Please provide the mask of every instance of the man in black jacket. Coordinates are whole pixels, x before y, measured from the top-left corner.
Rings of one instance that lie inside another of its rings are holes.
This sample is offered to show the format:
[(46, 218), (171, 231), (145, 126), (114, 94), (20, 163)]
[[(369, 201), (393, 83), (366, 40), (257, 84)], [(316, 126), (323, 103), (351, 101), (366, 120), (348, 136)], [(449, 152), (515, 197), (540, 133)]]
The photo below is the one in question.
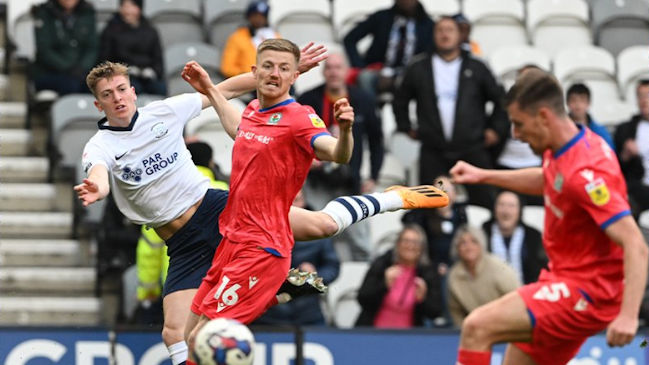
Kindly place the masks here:
[[(354, 27), (344, 38), (343, 42), (352, 67), (362, 70), (358, 78), (359, 86), (373, 95), (385, 91), (391, 92), (396, 78), (400, 75), (412, 56), (422, 52), (431, 51), (433, 46), (433, 22), (420, 2), (416, 0), (395, 0), (395, 4), (391, 8), (378, 11), (372, 14), (365, 20)], [(372, 43), (364, 56), (360, 55), (357, 48), (357, 43), (367, 35), (372, 35)]]
[[(457, 22), (452, 17), (443, 17), (436, 23), (434, 35), (436, 50), (433, 54), (418, 55), (405, 70), (403, 81), (396, 94), (393, 105), (398, 131), (407, 133), (413, 138), (421, 140), (422, 145), (420, 155), (420, 181), (431, 183), (436, 176), (448, 173), (449, 169), (459, 160), (470, 161), (475, 165), (483, 167), (492, 167), (492, 159), (488, 149), (506, 137), (509, 126), (509, 121), (502, 105), (503, 91), (486, 65), (461, 49), (460, 31)], [(492, 188), (484, 186), (468, 186), (469, 203), (488, 207), (492, 206), (494, 192)], [(413, 129), (409, 114), (409, 102), (414, 98), (417, 102), (417, 112), (418, 130)], [(494, 103), (491, 115), (484, 112), (488, 102)]]
[[(311, 106), (322, 118), (334, 136), (337, 132), (337, 125), (334, 119), (333, 106), (336, 101), (341, 98), (347, 98), (355, 110), (355, 119), (352, 132), (355, 141), (352, 155), (349, 165), (338, 165), (323, 161), (319, 166), (314, 166), (309, 173), (308, 182), (310, 201), (318, 208), (339, 194), (348, 195), (370, 192), (374, 191), (383, 160), (384, 152), (384, 147), (381, 121), (377, 114), (374, 101), (371, 96), (361, 89), (345, 83), (345, 79), (349, 69), (345, 56), (339, 53), (331, 53), (325, 63), (323, 71), (326, 83), (302, 94), (298, 99), (298, 103)], [(347, 242), (350, 249), (351, 258), (355, 260), (367, 260), (369, 251), (367, 233), (364, 225), (357, 225), (350, 230), (346, 231), (340, 239)], [(369, 179), (363, 180), (361, 176), (361, 166), (363, 159), (363, 152), (367, 142), (369, 146), (371, 167)], [(315, 190), (322, 194), (317, 194)]]
[(639, 114), (632, 117), (630, 121), (620, 124), (617, 128), (614, 139), (621, 168), (626, 180), (632, 208), (636, 217), (641, 211), (649, 209), (649, 79), (639, 81), (636, 90), (637, 99)]

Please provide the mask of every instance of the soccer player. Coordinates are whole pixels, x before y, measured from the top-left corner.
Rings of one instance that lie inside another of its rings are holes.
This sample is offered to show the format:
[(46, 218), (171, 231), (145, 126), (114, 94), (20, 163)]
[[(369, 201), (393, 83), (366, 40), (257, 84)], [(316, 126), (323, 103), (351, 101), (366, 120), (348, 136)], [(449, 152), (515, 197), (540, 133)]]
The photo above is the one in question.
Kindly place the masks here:
[(638, 326), (638, 313), (647, 276), (648, 251), (643, 236), (630, 214), (625, 183), (615, 154), (604, 140), (589, 129), (571, 122), (565, 110), (561, 87), (554, 77), (540, 70), (529, 70), (520, 76), (507, 95), (506, 102), (515, 137), (528, 143), (535, 152), (543, 157), (542, 167), (508, 171), (481, 169), (460, 161), (450, 170), (454, 181), (462, 184), (485, 183), (528, 194), (545, 195), (545, 226), (543, 242), (550, 261), (548, 271), (542, 271), (539, 280), (473, 311), (463, 323), (457, 363), (464, 365), (481, 365), (490, 363), (492, 344), (500, 342), (511, 342), (506, 351), (503, 364), (542, 365), (564, 364), (574, 357), (587, 337), (607, 328), (607, 341), (610, 346), (622, 346), (632, 341)]
[[(130, 85), (127, 66), (108, 62), (95, 67), (88, 75), (87, 82), (96, 99), (95, 106), (107, 116), (98, 123), (99, 131), (86, 145), (81, 163), (89, 176), (74, 188), (83, 204), (87, 206), (107, 196), (111, 188), (121, 212), (133, 222), (150, 226), (166, 241), (170, 258), (168, 276), (163, 289), (164, 326), (162, 336), (170, 352), (173, 365), (183, 364), (187, 357), (187, 347), (184, 341), (184, 330), (193, 297), (210, 265), (216, 247), (220, 241), (218, 218), (227, 200), (227, 191), (209, 189), (209, 181), (198, 172), (183, 141), (182, 132), (184, 125), (210, 103), (206, 96), (196, 93), (177, 96), (136, 109), (136, 92)], [(290, 216), (293, 232), (298, 239), (305, 240), (332, 235), (346, 227), (342, 224), (338, 224), (323, 213), (291, 209)], [(215, 86), (230, 98), (255, 88), (255, 80), (248, 74), (229, 79)], [(304, 50), (300, 70), (305, 72), (322, 60), (322, 48), (306, 46)], [(346, 217), (346, 224), (353, 224), (352, 217)]]
[[(187, 328), (195, 327), (190, 336), (190, 349), (196, 333), (210, 318), (223, 317), (249, 323), (278, 301), (275, 295), (288, 271), (294, 239), (287, 219), (291, 202), (303, 184), (314, 157), (324, 160), (347, 164), (353, 145), (351, 130), (354, 116), (353, 109), (345, 98), (338, 100), (334, 107), (334, 115), (340, 127), (340, 136), (337, 140), (329, 134), (323, 122), (310, 107), (300, 105), (289, 96), (289, 89), (298, 76), (299, 48), (286, 39), (269, 39), (261, 43), (257, 50), (257, 61), (252, 70), (257, 83), (258, 100), (253, 100), (242, 114), (229, 104), (217, 88), (213, 87), (208, 75), (196, 62), (189, 62), (183, 71), (183, 77), (198, 91), (208, 96), (228, 133), (234, 140), (230, 198), (220, 219), (223, 239), (214, 257), (213, 263), (194, 299)], [(414, 190), (400, 189), (381, 194), (371, 194), (331, 202), (323, 209), (323, 213), (330, 215), (340, 227), (347, 218), (354, 220), (369, 214), (403, 207), (404, 203), (400, 193), (409, 192), (413, 200), (430, 201), (429, 208), (449, 203), (446, 195), (434, 187), (422, 187)]]

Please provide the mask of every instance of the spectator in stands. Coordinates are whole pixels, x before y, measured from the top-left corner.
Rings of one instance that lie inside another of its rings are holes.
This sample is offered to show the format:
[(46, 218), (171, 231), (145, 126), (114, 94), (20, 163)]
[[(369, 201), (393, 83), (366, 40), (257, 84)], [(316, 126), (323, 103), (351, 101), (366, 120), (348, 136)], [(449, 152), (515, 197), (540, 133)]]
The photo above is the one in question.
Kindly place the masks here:
[(478, 228), (467, 226), (461, 226), (458, 231), (452, 243), (453, 256), (458, 260), (450, 270), (448, 280), (448, 307), (455, 326), (460, 328), (463, 321), (469, 313), (481, 305), (498, 298), (515, 289), (521, 285), (516, 273), (508, 264), (486, 251), (486, 239), (484, 233)]
[[(330, 53), (323, 66), (324, 84), (306, 92), (297, 99), (300, 104), (312, 106), (316, 113), (322, 117), (327, 127), (333, 135), (338, 135), (338, 126), (334, 118), (333, 105), (339, 98), (347, 98), (355, 110), (355, 119), (352, 131), (355, 143), (350, 163), (341, 165), (327, 162), (316, 163), (309, 173), (307, 188), (311, 202), (319, 208), (336, 196), (374, 192), (383, 160), (384, 148), (381, 120), (377, 114), (372, 96), (359, 88), (345, 83), (350, 68), (343, 53)], [(352, 256), (349, 258), (356, 261), (366, 261), (369, 256), (369, 233), (365, 224), (357, 224), (348, 229), (335, 239), (338, 249), (343, 252), (340, 242), (345, 242), (345, 251), (349, 250), (351, 254), (340, 257)], [(371, 168), (369, 179), (361, 179), (361, 167), (365, 146), (369, 146)]]
[(120, 62), (129, 65), (130, 80), (136, 91), (141, 94), (149, 94), (166, 95), (166, 87), (164, 79), (163, 57), (160, 39), (157, 31), (142, 14), (142, 0), (120, 0), (120, 6), (119, 10), (108, 23), (102, 33), (100, 39), (99, 62), (105, 61)]
[(96, 33), (95, 11), (92, 5), (84, 0), (49, 0), (44, 3), (33, 8), (33, 14), (35, 22), (36, 58), (31, 67), (31, 73), (36, 90), (54, 90), (60, 95), (74, 93), (84, 93), (88, 92), (85, 82), (85, 75), (96, 64), (98, 45)]
[(584, 83), (574, 83), (568, 89), (566, 95), (566, 100), (569, 111), (569, 116), (575, 123), (586, 126), (605, 140), (613, 150), (615, 146), (611, 136), (607, 129), (603, 126), (594, 121), (592, 117), (588, 112), (590, 106), (591, 96), (589, 88)]
[(421, 228), (415, 225), (407, 225), (400, 233), (394, 249), (387, 252), (378, 258), (371, 264), (358, 294), (358, 301), (363, 309), (356, 322), (356, 326), (373, 326), (379, 328), (409, 328), (424, 325), (424, 318), (434, 319), (442, 314), (442, 302), (440, 288), (440, 280), (434, 268), (430, 266), (426, 251), (425, 234)]
[(255, 62), (257, 46), (266, 39), (279, 38), (279, 34), (272, 29), (268, 23), (268, 15), (270, 9), (267, 2), (263, 1), (254, 1), (249, 4), (245, 14), (247, 21), (247, 25), (237, 29), (227, 40), (223, 50), (221, 65), (221, 72), (226, 78), (248, 72), (250, 72), (252, 66)]
[(497, 196), (493, 211), (492, 219), (484, 223), (482, 227), (487, 236), (487, 249), (495, 256), (506, 262), (516, 271), (519, 281), (525, 284), (536, 281), (542, 268), (547, 265), (547, 258), (542, 243), (542, 237), (540, 232), (522, 222), (522, 206), (521, 199), (516, 193), (509, 191), (501, 191)]
[(615, 133), (615, 144), (622, 171), (626, 179), (631, 206), (634, 211), (634, 216), (638, 216), (640, 212), (649, 209), (649, 79), (639, 81), (636, 90), (637, 99), (639, 114), (632, 117), (630, 121), (620, 124)]
[[(396, 0), (391, 8), (378, 11), (372, 14), (365, 20), (356, 25), (344, 38), (344, 45), (352, 67), (359, 71), (358, 80), (358, 85), (369, 93), (374, 95), (386, 92), (392, 93), (397, 80), (401, 75), (404, 68), (415, 54), (431, 51), (433, 47), (433, 22), (420, 2), (416, 0)], [(357, 43), (368, 35), (372, 36), (372, 43), (366, 53), (361, 57), (357, 48)]]
[[(304, 272), (317, 272), (327, 286), (338, 277), (340, 266), (331, 238), (317, 240), (304, 242), (296, 241), (293, 249), (291, 267), (298, 268)], [(287, 303), (273, 306), (261, 317), (253, 323), (262, 324), (277, 325), (281, 324), (304, 325), (325, 325), (325, 319), (320, 306), (320, 297), (316, 295), (308, 295), (293, 299)], [(309, 209), (302, 189), (294, 198), (293, 205), (302, 208)]]
[(435, 179), (447, 193), (449, 199), (449, 203), (446, 207), (433, 209), (418, 209), (410, 211), (403, 216), (402, 221), (405, 224), (416, 224), (424, 229), (427, 239), (427, 251), (430, 261), (437, 265), (438, 272), (441, 276), (445, 276), (448, 268), (452, 263), (450, 252), (451, 250), (451, 242), (458, 228), (467, 223), (467, 218), (465, 210), (465, 205), (457, 202), (456, 188), (447, 176), (440, 176)]
[(453, 19), (460, 25), (461, 39), (462, 43), (461, 46), (463, 50), (469, 52), (473, 55), (478, 57), (482, 56), (482, 52), (481, 48), (477, 42), (470, 39), (471, 29), (471, 24), (469, 20), (465, 17), (463, 13), (459, 13), (454, 15), (453, 14)]
[[(417, 56), (405, 70), (403, 81), (394, 99), (393, 107), (399, 132), (407, 133), (413, 138), (421, 140), (420, 169), (420, 182), (431, 183), (436, 176), (447, 173), (457, 160), (471, 161), (475, 165), (490, 168), (493, 164), (488, 149), (495, 146), (506, 137), (509, 127), (507, 116), (502, 105), (503, 91), (486, 65), (461, 49), (460, 29), (458, 23), (452, 17), (442, 17), (435, 25), (435, 37), (436, 51), (432, 54), (428, 54)], [(488, 207), (492, 207), (495, 191), (489, 186), (468, 186), (469, 203)], [(409, 113), (409, 104), (412, 99), (417, 100), (417, 110), (418, 130), (413, 129)], [(493, 110), (489, 115), (485, 111), (486, 102), (493, 102)]]

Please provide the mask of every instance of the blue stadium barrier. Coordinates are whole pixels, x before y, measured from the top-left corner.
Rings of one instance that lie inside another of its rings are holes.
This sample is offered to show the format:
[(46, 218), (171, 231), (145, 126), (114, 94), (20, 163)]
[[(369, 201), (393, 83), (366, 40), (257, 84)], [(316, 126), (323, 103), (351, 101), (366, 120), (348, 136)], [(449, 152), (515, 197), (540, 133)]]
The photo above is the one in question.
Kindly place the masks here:
[[(428, 364), (454, 364), (459, 333), (452, 331), (413, 330), (409, 331), (357, 330), (341, 330), (322, 328), (254, 328), (257, 343), (255, 365), (295, 365), (296, 339), (302, 343), (302, 365), (367, 364), (406, 364), (411, 365)], [(104, 328), (82, 329), (69, 328), (53, 329), (29, 328), (0, 328), (0, 365), (169, 365), (166, 348), (161, 341), (159, 332), (147, 331), (112, 331)], [(617, 364), (632, 365), (648, 365), (647, 349), (639, 347), (645, 333), (637, 336), (633, 343), (623, 348), (612, 349), (607, 346), (603, 335), (594, 336), (587, 341), (578, 355), (574, 364), (603, 365)], [(494, 350), (491, 364), (500, 364), (504, 351), (504, 345), (498, 345)]]

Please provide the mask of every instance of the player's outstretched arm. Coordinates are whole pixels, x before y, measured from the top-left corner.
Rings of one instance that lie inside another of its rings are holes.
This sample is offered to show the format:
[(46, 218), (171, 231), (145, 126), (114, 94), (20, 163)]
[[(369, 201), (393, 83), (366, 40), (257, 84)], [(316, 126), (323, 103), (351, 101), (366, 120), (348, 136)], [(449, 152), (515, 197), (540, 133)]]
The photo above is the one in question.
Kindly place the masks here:
[(94, 165), (90, 171), (88, 176), (81, 184), (74, 186), (74, 189), (77, 193), (78, 199), (82, 201), (84, 207), (86, 207), (93, 203), (106, 197), (110, 191), (107, 168), (103, 165)]
[(231, 138), (235, 138), (237, 129), (240, 123), (241, 115), (237, 109), (228, 102), (224, 95), (220, 92), (219, 88), (213, 84), (207, 72), (195, 61), (190, 61), (185, 66), (182, 72), (182, 78), (186, 81), (196, 90), (205, 96), (216, 111), (224, 128)]
[(611, 346), (622, 346), (632, 342), (638, 327), (638, 315), (646, 284), (648, 272), (649, 250), (641, 232), (632, 216), (625, 216), (605, 229), (607, 236), (624, 248), (624, 289), (620, 313), (614, 321), (610, 323), (607, 329), (607, 343)]
[(458, 161), (450, 171), (452, 179), (455, 183), (462, 184), (487, 184), (496, 186), (521, 193), (532, 195), (543, 195), (543, 175), (542, 168), (529, 168), (514, 170), (502, 170), (484, 169), (476, 167), (463, 161)]
[(327, 135), (316, 139), (314, 145), (317, 158), (324, 161), (333, 161), (339, 163), (348, 163), (351, 157), (353, 146), (352, 127), (354, 119), (354, 114), (353, 107), (349, 104), (348, 99), (344, 98), (338, 100), (334, 105), (334, 115), (340, 127), (340, 134), (338, 139)]

